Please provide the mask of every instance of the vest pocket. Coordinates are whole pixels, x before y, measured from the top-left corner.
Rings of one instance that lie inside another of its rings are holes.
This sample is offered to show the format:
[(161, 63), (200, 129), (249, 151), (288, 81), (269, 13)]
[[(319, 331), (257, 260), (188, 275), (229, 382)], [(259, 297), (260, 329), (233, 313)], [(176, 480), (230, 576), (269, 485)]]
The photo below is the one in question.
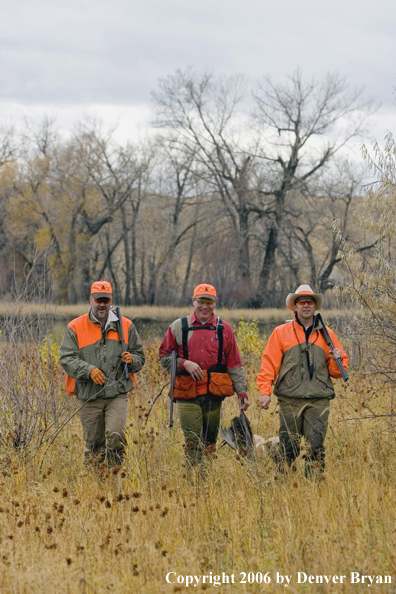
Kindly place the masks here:
[(296, 385), (297, 382), (299, 381), (298, 372), (299, 365), (293, 365), (283, 376), (280, 380), (277, 386), (277, 389), (281, 389), (290, 388)]
[[(196, 383), (190, 375), (177, 375), (175, 380), (174, 393), (174, 398), (183, 400), (188, 399), (197, 398), (197, 388)], [(171, 391), (169, 391), (169, 396), (171, 396)]]
[(226, 373), (210, 372), (209, 388), (209, 392), (213, 395), (221, 397), (233, 396), (234, 390), (232, 382), (230, 376)]

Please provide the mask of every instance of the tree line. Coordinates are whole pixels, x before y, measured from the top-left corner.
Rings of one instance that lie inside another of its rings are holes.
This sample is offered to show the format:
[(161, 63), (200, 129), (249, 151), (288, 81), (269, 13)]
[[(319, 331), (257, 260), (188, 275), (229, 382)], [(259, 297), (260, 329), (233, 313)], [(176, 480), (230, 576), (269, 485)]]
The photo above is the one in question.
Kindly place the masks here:
[(58, 302), (76, 303), (86, 300), (92, 280), (104, 278), (112, 282), (117, 304), (185, 304), (190, 298), (193, 286), (203, 281), (216, 285), (223, 306), (283, 306), (285, 295), (301, 283), (309, 283), (316, 291), (325, 292), (348, 273), (339, 256), (340, 236), (353, 243), (359, 253), (372, 247), (372, 242), (352, 216), (361, 201), (361, 171), (348, 171), (341, 155), (343, 147), (363, 133), (366, 120), (373, 111), (373, 105), (338, 76), (328, 75), (319, 81), (306, 81), (299, 70), (279, 84), (266, 77), (249, 90), (243, 77), (219, 76), (186, 69), (160, 80), (153, 96), (153, 122), (157, 132), (138, 142), (116, 143), (114, 131), (105, 130), (97, 121), (83, 121), (67, 138), (57, 133), (54, 121), (45, 118), (39, 126), (27, 123), (17, 131), (3, 129), (0, 139), (0, 196), (2, 212), (0, 235), (0, 283), (6, 296), (36, 265), (42, 278), (43, 293), (50, 288)]

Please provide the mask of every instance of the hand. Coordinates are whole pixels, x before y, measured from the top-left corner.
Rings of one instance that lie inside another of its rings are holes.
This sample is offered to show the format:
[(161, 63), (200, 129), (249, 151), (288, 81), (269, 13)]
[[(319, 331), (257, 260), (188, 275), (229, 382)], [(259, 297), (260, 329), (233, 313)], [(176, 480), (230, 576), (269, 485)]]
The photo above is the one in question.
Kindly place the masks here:
[(338, 359), (342, 359), (342, 351), (339, 349), (335, 348), (334, 350), (330, 350), (330, 357), (334, 360)]
[(126, 351), (121, 354), (121, 361), (124, 363), (130, 364), (132, 363), (132, 359), (131, 354), (127, 351)]
[(248, 398), (248, 394), (243, 392), (238, 394), (238, 402), (240, 410), (246, 411), (249, 406)]
[(102, 385), (106, 382), (106, 377), (104, 373), (98, 368), (95, 368), (91, 371), (90, 376), (93, 382), (98, 385)]
[(271, 398), (270, 395), (261, 395), (258, 402), (259, 407), (265, 409), (266, 411), (269, 407), (271, 402)]
[(185, 361), (184, 362), (184, 368), (191, 376), (194, 380), (200, 380), (204, 379), (205, 376), (203, 371), (198, 364), (192, 361), (187, 360)]

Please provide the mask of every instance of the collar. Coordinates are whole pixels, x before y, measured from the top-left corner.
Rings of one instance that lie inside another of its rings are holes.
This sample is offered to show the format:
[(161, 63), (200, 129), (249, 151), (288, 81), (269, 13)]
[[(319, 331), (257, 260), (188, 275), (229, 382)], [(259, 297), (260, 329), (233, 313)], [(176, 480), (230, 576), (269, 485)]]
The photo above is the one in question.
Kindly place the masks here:
[(191, 318), (191, 324), (198, 323), (196, 324), (203, 325), (207, 325), (205, 324), (216, 326), (217, 322), (217, 318), (214, 314), (211, 319), (204, 323), (199, 320), (195, 314), (195, 312), (193, 312)]
[[(108, 317), (105, 325), (104, 330), (107, 330), (108, 326), (113, 322), (117, 322), (118, 318), (113, 309), (110, 309)], [(101, 324), (99, 320), (95, 317), (92, 311), (92, 308), (90, 308), (88, 314), (89, 312), (89, 316), (93, 322), (99, 324), (101, 327)]]
[(318, 328), (316, 328), (317, 324), (317, 321), (315, 316), (314, 314), (313, 320), (313, 324), (309, 325), (311, 326), (305, 327), (304, 325), (299, 319), (296, 313), (295, 316), (295, 320), (299, 326), (300, 326), (306, 331), (310, 328), (312, 332)]

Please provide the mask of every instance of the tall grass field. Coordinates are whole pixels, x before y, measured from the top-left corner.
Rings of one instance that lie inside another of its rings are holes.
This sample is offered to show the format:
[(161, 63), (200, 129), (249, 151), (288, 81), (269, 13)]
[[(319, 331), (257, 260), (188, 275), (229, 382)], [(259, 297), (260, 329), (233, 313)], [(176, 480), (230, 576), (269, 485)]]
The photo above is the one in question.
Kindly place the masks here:
[[(396, 459), (393, 417), (360, 418), (388, 414), (390, 393), (359, 371), (351, 371), (349, 383), (336, 382), (337, 398), (332, 401), (329, 429), (326, 441), (326, 469), (322, 480), (304, 478), (304, 458), (298, 459), (295, 471), (279, 475), (270, 457), (258, 454), (252, 461), (219, 442), (215, 458), (205, 461), (208, 477), (190, 482), (186, 478), (182, 433), (176, 416), (175, 426), (169, 429), (168, 375), (162, 370), (158, 358), (159, 340), (145, 341), (146, 365), (137, 377), (136, 390), (129, 396), (128, 449), (124, 467), (83, 466), (83, 437), (74, 402), (51, 438), (32, 441), (28, 448), (15, 447), (15, 433), (10, 428), (9, 411), (2, 407), (0, 421), (0, 593), (5, 594), (108, 594), (158, 594), (176, 592), (219, 592), (228, 594), (274, 592), (305, 593), (396, 592)], [(254, 433), (267, 438), (277, 435), (278, 421), (275, 397), (268, 412), (257, 408), (258, 392), (255, 383), (265, 342), (259, 338), (255, 324), (246, 322), (239, 325), (238, 340), (249, 384), (250, 406), (247, 413)], [(42, 347), (40, 373), (60, 406), (64, 406), (63, 372), (58, 361), (59, 342), (48, 342)], [(225, 400), (222, 423), (227, 425), (238, 412), (236, 397)], [(162, 388), (163, 392), (147, 416), (152, 402)], [(46, 426), (35, 428), (45, 436)]]

